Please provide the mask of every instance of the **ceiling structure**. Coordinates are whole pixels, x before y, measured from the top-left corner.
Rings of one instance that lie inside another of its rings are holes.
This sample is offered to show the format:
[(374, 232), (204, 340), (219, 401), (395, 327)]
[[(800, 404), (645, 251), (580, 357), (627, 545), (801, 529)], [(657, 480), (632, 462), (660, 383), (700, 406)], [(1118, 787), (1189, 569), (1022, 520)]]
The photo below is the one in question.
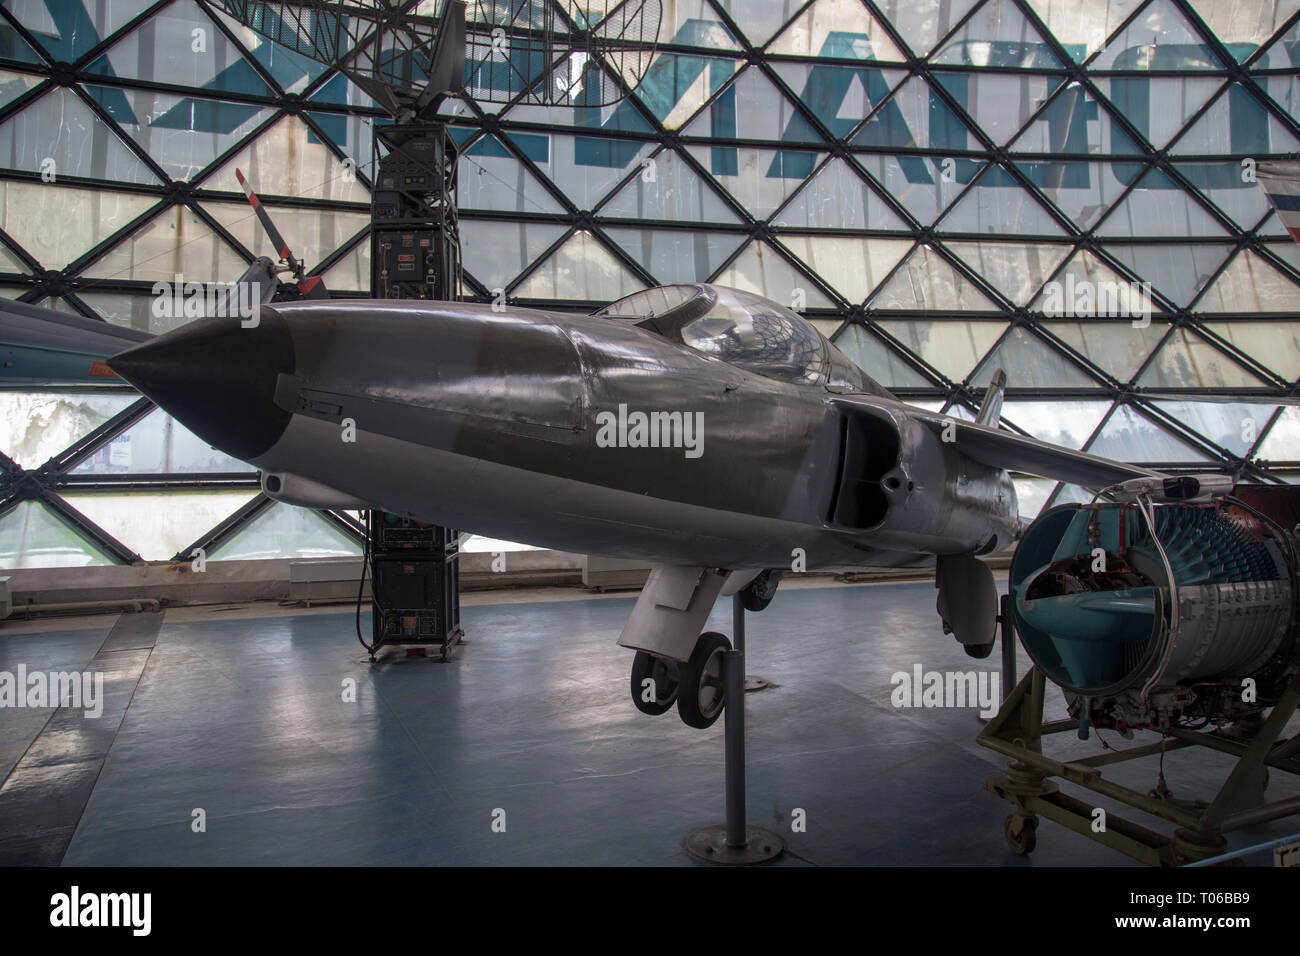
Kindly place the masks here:
[[(617, 63), (601, 64), (604, 85), (628, 90), (621, 102), (584, 107), (580, 94), (493, 96), (491, 70), (470, 76), (473, 95), (444, 109), (460, 147), (459, 196), (466, 297), (586, 311), (650, 284), (710, 280), (763, 294), (801, 310), (870, 374), (904, 398), (970, 418), (996, 367), (1008, 372), (1007, 426), (1061, 444), (1162, 467), (1228, 470), (1265, 482), (1300, 475), (1300, 408), (1278, 404), (1300, 381), (1300, 256), (1252, 175), (1258, 162), (1300, 152), (1300, 0), (681, 0), (662, 4), (658, 37), (639, 85), (629, 90)], [(246, 172), (296, 254), (338, 295), (364, 296), (370, 274), (366, 225), (374, 127), (387, 115), (342, 75), (237, 23), (214, 0), (0, 0), (0, 294), (159, 332), (189, 319), (159, 310), (155, 282), (232, 282), (255, 255), (275, 253), (244, 200), (234, 169)], [(0, 567), (184, 558), (201, 546), (208, 558), (356, 554), (357, 529), (348, 517), (293, 509), (261, 498), (247, 466), (219, 454), (130, 391), (0, 392)], [(545, 6), (573, 29), (597, 27), (611, 0), (558, 0)], [(1078, 491), (1027, 478), (1017, 482), (1025, 515)], [(479, 22), (544, 5), (471, 3)], [(555, 83), (552, 72), (512, 61), (512, 72)], [(432, 16), (440, 3), (410, 3)]]

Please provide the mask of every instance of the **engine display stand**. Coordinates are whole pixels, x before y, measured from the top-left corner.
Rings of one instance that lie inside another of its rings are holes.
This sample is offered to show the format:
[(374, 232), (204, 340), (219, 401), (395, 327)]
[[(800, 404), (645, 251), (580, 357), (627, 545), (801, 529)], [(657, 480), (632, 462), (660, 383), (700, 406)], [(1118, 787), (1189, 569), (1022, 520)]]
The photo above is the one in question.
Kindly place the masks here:
[[(1023, 856), (1034, 851), (1038, 818), (1044, 817), (1148, 865), (1176, 866), (1223, 854), (1227, 849), (1225, 834), (1242, 828), (1300, 814), (1300, 796), (1264, 803), (1269, 768), (1300, 776), (1300, 734), (1285, 740), (1281, 735), (1300, 703), (1300, 674), (1293, 680), (1267, 717), (1246, 732), (1202, 731), (1172, 728), (1163, 740), (1065, 762), (1043, 754), (1043, 738), (1079, 728), (1077, 719), (1044, 722), (1045, 676), (1036, 666), (1019, 681), (998, 712), (977, 737), (977, 743), (1012, 758), (1004, 775), (989, 777), (984, 788), (1011, 803), (1014, 812), (1006, 818), (1005, 835), (1012, 851)], [(1204, 747), (1237, 758), (1235, 765), (1209, 804), (1173, 800), (1168, 794), (1138, 792), (1104, 778), (1103, 767), (1189, 747)], [(1178, 825), (1172, 838), (1108, 812), (1102, 832), (1094, 831), (1094, 805), (1063, 792), (1057, 780), (1079, 786), (1130, 808)], [(1014, 661), (1015, 630), (1004, 598), (1001, 633), (1005, 660)]]
[(689, 855), (700, 861), (723, 864), (742, 865), (765, 863), (774, 860), (784, 852), (785, 844), (781, 837), (762, 827), (747, 823), (746, 812), (744, 737), (745, 691), (746, 686), (744, 653), (745, 637), (745, 613), (741, 596), (738, 592), (733, 598), (733, 649), (723, 652), (722, 675), (726, 704), (724, 714), (725, 793), (726, 823), (697, 828), (687, 835), (684, 846)]

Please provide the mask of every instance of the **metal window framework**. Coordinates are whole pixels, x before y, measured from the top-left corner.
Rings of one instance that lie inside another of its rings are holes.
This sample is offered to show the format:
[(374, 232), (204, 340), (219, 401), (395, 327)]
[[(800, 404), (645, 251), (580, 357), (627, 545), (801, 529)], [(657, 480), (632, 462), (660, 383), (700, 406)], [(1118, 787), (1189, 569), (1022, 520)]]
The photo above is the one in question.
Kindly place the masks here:
[[(903, 398), (942, 402), (945, 410), (976, 408), (983, 392), (971, 379), (1018, 329), (1078, 371), (1092, 386), (1008, 389), (1008, 400), (1106, 400), (1112, 403), (1084, 445), (1091, 445), (1126, 405), (1154, 428), (1179, 438), (1221, 468), (1256, 480), (1277, 481), (1300, 461), (1261, 463), (1254, 459), (1285, 409), (1276, 407), (1245, 454), (1237, 455), (1168, 414), (1136, 384), (1173, 337), (1185, 330), (1262, 382), (1257, 388), (1186, 389), (1188, 399), (1209, 393), (1256, 405), (1300, 396), (1300, 382), (1288, 380), (1208, 327), (1246, 315), (1194, 311), (1197, 303), (1246, 249), (1300, 287), (1300, 269), (1275, 253), (1263, 231), (1273, 223), (1272, 210), (1247, 229), (1192, 184), (1178, 168), (1179, 164), (1248, 158), (1231, 152), (1173, 156), (1172, 149), (1235, 86), (1299, 141), (1300, 125), (1256, 80), (1300, 74), (1300, 70), (1253, 68), (1300, 20), (1294, 13), (1239, 64), (1186, 0), (1145, 0), (1081, 63), (1076, 63), (1027, 0), (1003, 0), (1021, 15), (1057, 60), (1057, 68), (974, 66), (934, 62), (934, 55), (958, 38), (992, 0), (976, 3), (924, 52), (918, 55), (873, 0), (857, 0), (905, 57), (899, 62), (771, 53), (767, 50), (819, 0), (802, 3), (761, 47), (754, 45), (724, 7), (706, 0), (705, 8), (737, 41), (738, 49), (710, 49), (672, 42), (658, 43), (658, 53), (739, 62), (732, 75), (673, 130), (664, 126), (636, 93), (623, 87), (642, 130), (606, 129), (510, 117), (515, 106), (528, 103), (529, 89), (491, 112), (470, 99), (453, 124), (468, 134), (461, 153), (492, 136), (559, 208), (559, 213), (462, 209), (461, 221), (558, 224), (562, 231), (504, 287), (509, 297), (580, 231), (589, 235), (638, 281), (651, 286), (659, 280), (606, 232), (610, 227), (732, 234), (738, 241), (709, 277), (722, 275), (758, 242), (833, 305), (807, 310), (808, 317), (855, 325), (928, 384), (894, 389)], [(270, 96), (224, 91), (217, 94), (182, 85), (88, 72), (88, 66), (176, 0), (158, 0), (70, 63), (58, 63), (10, 9), (0, 5), (0, 27), (12, 31), (42, 59), (40, 64), (0, 58), (0, 67), (44, 79), (0, 108), (1, 125), (56, 88), (69, 89), (156, 179), (157, 186), (60, 175), (59, 184), (157, 197), (157, 203), (60, 269), (48, 269), (0, 228), (0, 245), (29, 271), (0, 274), (0, 284), (22, 287), (21, 302), (57, 297), (85, 316), (100, 317), (79, 292), (148, 294), (151, 283), (140, 280), (86, 278), (83, 273), (129, 237), (178, 206), (189, 210), (235, 254), (250, 262), (254, 254), (203, 206), (208, 201), (242, 201), (239, 194), (203, 185), (206, 180), (284, 118), (294, 116), (342, 163), (349, 154), (324, 131), (315, 116), (358, 117), (384, 123), (381, 110), (311, 99), (340, 74), (325, 69), (298, 94), (288, 94), (207, 0), (193, 2), (271, 92)], [(991, 242), (1004, 237), (945, 229), (943, 220), (999, 168), (1062, 231), (1046, 235), (1016, 235), (1013, 242), (1058, 246), (1066, 255), (1024, 301), (1030, 303), (1084, 251), (1128, 281), (1142, 279), (1109, 249), (1170, 238), (1099, 236), (1097, 232), (1156, 169), (1226, 231), (1224, 236), (1176, 237), (1178, 243), (1232, 247), (1185, 306), (1152, 289), (1164, 333), (1127, 381), (1118, 379), (1050, 331), (1044, 316), (1016, 303), (947, 246), (951, 242)], [(732, 222), (686, 222), (605, 215), (601, 212), (641, 171), (634, 162), (588, 210), (580, 207), (533, 162), (510, 133), (584, 137), (647, 144), (652, 158), (671, 153), (734, 218)], [(1012, 144), (1062, 97), (1080, 89), (1136, 145), (1140, 153), (1034, 153), (997, 145), (938, 78), (998, 74), (1044, 77), (1056, 85), (1005, 143)], [(143, 398), (41, 466), (28, 470), (0, 459), (0, 518), (24, 500), (38, 499), (95, 546), (124, 564), (140, 558), (60, 497), (61, 490), (194, 490), (256, 487), (253, 473), (162, 475), (71, 475), (72, 468), (153, 411)], [(86, 84), (262, 107), (270, 113), (185, 182), (173, 179), (88, 91)], [(766, 217), (754, 216), (688, 149), (718, 146), (825, 154)], [(1131, 24), (1160, 2), (1176, 11), (1219, 64), (1219, 69), (1122, 71), (1089, 69)], [(885, 97), (845, 134), (837, 137), (774, 67), (784, 64), (896, 69), (902, 73)], [(1218, 78), (1220, 86), (1158, 150), (1103, 92), (1095, 80), (1131, 76)], [(734, 89), (751, 70), (773, 87), (816, 139), (783, 141), (684, 134), (683, 130)], [(784, 240), (786, 236), (905, 239), (909, 249), (877, 282), (864, 302), (853, 302), (806, 265)], [(1081, 229), (1024, 173), (1021, 163), (1047, 160), (1122, 162), (1143, 167), (1088, 229)], [(856, 230), (777, 226), (784, 212), (797, 207), (819, 173), (840, 161), (905, 228)], [(964, 125), (973, 146), (964, 150), (862, 145), (854, 139), (890, 105), (912, 80)], [(923, 223), (869, 171), (863, 159), (878, 156), (972, 159), (980, 168), (939, 210), (933, 224)], [(923, 246), (1000, 309), (986, 312), (876, 308), (871, 301)], [(1008, 325), (961, 381), (953, 380), (890, 333), (882, 322), (919, 319), (941, 321), (1002, 320)], [(259, 494), (176, 556), (180, 561), (196, 548), (210, 550), (237, 533), (271, 503)], [(325, 212), (366, 213), (367, 204), (282, 195), (263, 189), (268, 205)], [(363, 227), (317, 263), (311, 274), (322, 274), (362, 248), (368, 231)], [(576, 299), (511, 299), (525, 305), (587, 311), (603, 303)], [(467, 271), (466, 296), (487, 301), (495, 292)], [(359, 541), (362, 535), (349, 516), (322, 512), (329, 521)], [(2, 180), (40, 183), (38, 171), (4, 169)], [(1248, 316), (1253, 321), (1296, 322), (1300, 312)], [(362, 162), (355, 172), (364, 189), (371, 185)], [(623, 84), (617, 72), (602, 63), (610, 83)], [(1184, 462), (1152, 463), (1176, 469), (1194, 467)]]

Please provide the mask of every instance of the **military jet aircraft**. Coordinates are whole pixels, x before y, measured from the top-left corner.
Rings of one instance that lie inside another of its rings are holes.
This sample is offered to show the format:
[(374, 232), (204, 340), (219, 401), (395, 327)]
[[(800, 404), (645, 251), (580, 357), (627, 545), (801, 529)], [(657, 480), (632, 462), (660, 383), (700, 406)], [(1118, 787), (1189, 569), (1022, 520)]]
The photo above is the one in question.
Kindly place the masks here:
[(677, 284), (640, 291), (587, 316), (484, 304), (406, 300), (298, 302), (265, 306), (255, 329), (226, 318), (204, 319), (113, 356), (108, 365), (206, 441), (262, 470), (264, 491), (279, 500), (316, 508), (369, 507), (490, 536), (564, 550), (648, 560), (655, 566), (619, 640), (636, 651), (630, 683), (637, 708), (661, 714), (674, 705), (687, 724), (707, 728), (724, 709), (717, 675), (726, 638), (699, 632), (719, 595), (742, 592), (749, 608), (764, 607), (784, 569), (896, 568), (937, 564), (938, 612), (972, 656), (986, 656), (994, 644), (997, 595), (991, 571), (976, 557), (1008, 544), (1020, 530), (1010, 469), (1098, 488), (1134, 478), (1164, 479), (1156, 472), (1048, 444), (997, 428), (1005, 377), (998, 373), (975, 423), (908, 406), (872, 380), (798, 313), (749, 292), (708, 284)]

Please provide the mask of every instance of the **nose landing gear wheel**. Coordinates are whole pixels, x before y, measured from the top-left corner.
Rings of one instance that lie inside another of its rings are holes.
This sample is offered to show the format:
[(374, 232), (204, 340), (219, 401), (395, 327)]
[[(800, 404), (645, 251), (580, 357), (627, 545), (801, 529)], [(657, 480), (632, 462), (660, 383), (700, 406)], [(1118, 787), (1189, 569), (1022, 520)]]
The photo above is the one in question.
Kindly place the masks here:
[[(639, 650), (634, 657), (631, 672), (630, 687), (633, 701), (638, 710), (648, 715), (657, 716), (667, 712), (676, 701), (679, 687), (678, 672), (679, 666), (674, 662)], [(653, 682), (647, 686), (646, 680)]]
[(722, 653), (732, 648), (730, 642), (724, 635), (714, 632), (705, 632), (699, 637), (689, 660), (679, 667), (680, 684), (677, 695), (678, 714), (684, 723), (693, 728), (707, 729), (719, 718), (726, 704), (722, 678)]

